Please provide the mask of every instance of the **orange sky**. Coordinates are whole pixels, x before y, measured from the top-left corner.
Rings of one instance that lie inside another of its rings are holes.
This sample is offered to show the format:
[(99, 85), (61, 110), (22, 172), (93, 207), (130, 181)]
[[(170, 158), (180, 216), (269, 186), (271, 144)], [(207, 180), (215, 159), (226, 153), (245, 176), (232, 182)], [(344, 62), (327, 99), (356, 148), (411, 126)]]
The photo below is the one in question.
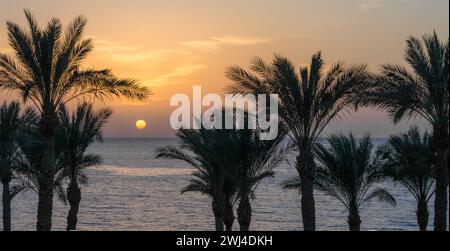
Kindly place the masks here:
[[(448, 38), (449, 22), (449, 0), (316, 0), (240, 0), (206, 1), (192, 0), (148, 1), (89, 0), (75, 1), (10, 1), (0, 0), (0, 52), (9, 52), (4, 21), (9, 20), (22, 24), (26, 23), (22, 8), (30, 9), (42, 25), (52, 17), (59, 17), (66, 24), (79, 13), (85, 15), (89, 20), (86, 35), (94, 39), (95, 49), (86, 61), (85, 66), (97, 68), (111, 68), (118, 76), (135, 78), (152, 89), (154, 94), (148, 104), (140, 104), (123, 101), (113, 103), (114, 115), (105, 130), (106, 136), (119, 137), (155, 137), (170, 136), (174, 133), (169, 127), (169, 117), (172, 110), (169, 106), (170, 97), (176, 93), (191, 94), (193, 85), (201, 85), (204, 92), (220, 93), (225, 85), (229, 83), (224, 77), (224, 71), (227, 66), (237, 65), (246, 66), (252, 56), (260, 56), (268, 60), (276, 53), (286, 56), (298, 65), (306, 64), (314, 52), (321, 50), (326, 61), (331, 63), (341, 59), (349, 63), (368, 63), (375, 71), (381, 63), (403, 63), (404, 40), (410, 35), (418, 36), (435, 29), (443, 40)], [(394, 127), (381, 112), (363, 110), (331, 125), (327, 132), (353, 130), (358, 136), (368, 131), (375, 137), (384, 137), (395, 131), (406, 129), (404, 123)], [(134, 122), (139, 119), (146, 119), (148, 127), (141, 131), (135, 129)]]

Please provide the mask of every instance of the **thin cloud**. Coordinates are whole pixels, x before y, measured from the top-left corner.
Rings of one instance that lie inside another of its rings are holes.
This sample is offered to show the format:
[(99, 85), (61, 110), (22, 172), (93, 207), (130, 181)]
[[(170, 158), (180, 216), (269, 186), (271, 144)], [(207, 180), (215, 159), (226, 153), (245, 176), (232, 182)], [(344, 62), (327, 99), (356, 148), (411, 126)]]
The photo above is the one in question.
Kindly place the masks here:
[(119, 51), (134, 51), (139, 49), (139, 47), (125, 44), (115, 42), (101, 38), (99, 38), (95, 36), (91, 36), (92, 40), (93, 39), (96, 46), (96, 48), (106, 51), (110, 52)]
[(167, 48), (151, 50), (141, 48), (141, 47), (125, 44), (115, 42), (100, 38), (101, 39), (93, 39), (97, 50), (104, 53), (108, 56), (114, 60), (127, 63), (137, 62), (151, 60), (157, 60), (161, 58), (168, 58), (177, 56), (190, 54), (189, 50), (177, 49), (165, 49)]
[(106, 55), (114, 60), (128, 63), (133, 62), (137, 62), (149, 60), (157, 60), (162, 58), (166, 59), (175, 58), (185, 55), (189, 55), (194, 52), (191, 50), (209, 51), (218, 50), (220, 46), (227, 45), (246, 46), (272, 42), (269, 39), (260, 37), (248, 37), (230, 36), (212, 37), (206, 40), (199, 40), (185, 41), (178, 43), (182, 46), (178, 46), (175, 48), (166, 48), (150, 50), (141, 48), (142, 47), (111, 41), (100, 37), (92, 36), (90, 37), (94, 39), (96, 50), (107, 54)]
[(180, 45), (193, 49), (198, 50), (206, 51), (210, 51), (219, 49), (223, 45), (235, 45), (244, 46), (253, 45), (272, 42), (271, 40), (266, 38), (258, 37), (249, 37), (227, 36), (220, 37), (212, 37), (206, 40), (199, 40), (185, 41), (180, 43)]
[[(154, 79), (147, 81), (151, 83), (161, 83), (166, 81), (171, 78), (176, 77), (189, 75), (199, 70), (206, 68), (208, 66), (201, 64), (192, 64), (188, 65), (183, 65), (176, 68), (170, 72)], [(152, 87), (156, 85), (152, 84)]]
[(371, 11), (377, 9), (381, 6), (381, 2), (378, 0), (370, 0), (370, 1), (363, 3), (361, 6), (362, 11), (366, 12)]

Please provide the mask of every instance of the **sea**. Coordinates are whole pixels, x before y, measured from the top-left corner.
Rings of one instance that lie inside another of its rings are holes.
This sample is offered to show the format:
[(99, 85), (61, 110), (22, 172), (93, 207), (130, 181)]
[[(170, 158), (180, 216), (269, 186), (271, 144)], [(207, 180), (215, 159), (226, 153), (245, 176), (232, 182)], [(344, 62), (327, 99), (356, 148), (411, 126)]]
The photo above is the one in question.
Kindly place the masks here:
[[(94, 231), (99, 230), (117, 231), (140, 230), (150, 231), (159, 230), (202, 231), (214, 230), (214, 220), (211, 210), (211, 200), (207, 196), (197, 193), (180, 193), (181, 189), (188, 184), (193, 168), (183, 162), (174, 160), (155, 159), (156, 149), (161, 146), (176, 144), (177, 140), (173, 138), (106, 138), (103, 143), (94, 145), (89, 149), (89, 153), (97, 154), (103, 157), (103, 165), (87, 169), (89, 183), (82, 187), (82, 199), (79, 212), (78, 230)], [(250, 230), (302, 231), (299, 190), (283, 190), (280, 184), (285, 180), (297, 174), (295, 168), (286, 163), (275, 169), (275, 177), (264, 180), (256, 189), (256, 198), (252, 201), (253, 215)], [(395, 197), (397, 201), (397, 207), (374, 201), (361, 208), (362, 230), (375, 231), (418, 230), (415, 210), (416, 204), (412, 196), (403, 188), (394, 184), (384, 184)], [(317, 229), (324, 231), (347, 231), (348, 227), (346, 222), (347, 212), (339, 201), (321, 192), (315, 192)], [(32, 191), (17, 195), (12, 202), (12, 230), (35, 230), (37, 207), (37, 195)], [(55, 198), (54, 203), (52, 230), (65, 230), (68, 207)], [(430, 230), (433, 222), (432, 203), (430, 204)], [(383, 144), (385, 139), (374, 140), (375, 145)], [(240, 228), (235, 220), (234, 231)]]

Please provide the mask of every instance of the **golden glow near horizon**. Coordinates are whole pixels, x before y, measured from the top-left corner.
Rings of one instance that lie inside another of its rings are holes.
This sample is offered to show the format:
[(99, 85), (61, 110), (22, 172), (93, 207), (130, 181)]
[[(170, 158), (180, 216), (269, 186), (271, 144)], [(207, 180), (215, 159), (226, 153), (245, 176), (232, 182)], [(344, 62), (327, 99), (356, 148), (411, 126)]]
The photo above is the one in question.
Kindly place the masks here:
[(136, 128), (141, 130), (146, 128), (146, 121), (142, 120), (137, 120), (135, 124)]
[[(403, 63), (404, 40), (409, 36), (420, 36), (435, 29), (443, 40), (448, 38), (449, 0), (348, 0), (344, 1), (324, 0), (278, 0), (222, 0), (218, 1), (198, 0), (175, 0), (171, 1), (155, 0), (132, 0), (128, 1), (110, 0), (105, 6), (104, 1), (81, 0), (77, 1), (54, 1), (50, 0), (32, 1), (19, 0), (13, 1), (0, 1), (0, 52), (10, 53), (6, 29), (6, 20), (26, 25), (23, 9), (27, 8), (31, 10), (42, 27), (53, 17), (59, 17), (66, 26), (80, 13), (89, 19), (85, 34), (93, 39), (95, 47), (82, 67), (100, 69), (105, 68), (110, 69), (118, 76), (136, 79), (151, 88), (154, 94), (148, 103), (138, 103), (125, 100), (106, 104), (113, 107), (115, 113), (106, 127), (105, 136), (117, 137), (142, 136), (143, 132), (137, 133), (135, 129), (130, 127), (135, 121), (135, 114), (143, 114), (154, 122), (145, 132), (145, 136), (170, 136), (174, 134), (169, 124), (170, 113), (174, 110), (169, 105), (171, 96), (178, 93), (191, 94), (193, 85), (201, 85), (203, 92), (223, 94), (223, 89), (229, 82), (224, 75), (226, 67), (237, 65), (247, 67), (251, 58), (257, 55), (269, 61), (275, 53), (289, 58), (297, 66), (309, 64), (312, 53), (321, 50), (327, 64), (342, 60), (348, 63), (366, 63), (375, 71), (384, 63)], [(365, 110), (346, 117), (337, 124), (330, 126), (327, 132), (334, 132), (340, 128), (344, 131), (353, 130), (357, 136), (369, 131), (373, 137), (384, 137), (402, 127), (394, 127), (383, 112)], [(0, 101), (12, 96), (1, 92)]]

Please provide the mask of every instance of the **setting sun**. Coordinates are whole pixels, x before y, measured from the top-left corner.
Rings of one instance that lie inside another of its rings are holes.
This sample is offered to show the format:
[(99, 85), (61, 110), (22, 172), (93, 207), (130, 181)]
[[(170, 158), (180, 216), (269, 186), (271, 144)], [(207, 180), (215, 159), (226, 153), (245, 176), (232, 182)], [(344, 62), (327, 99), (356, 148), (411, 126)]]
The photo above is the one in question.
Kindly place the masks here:
[(141, 130), (146, 128), (146, 122), (143, 120), (137, 120), (135, 124), (136, 128)]

